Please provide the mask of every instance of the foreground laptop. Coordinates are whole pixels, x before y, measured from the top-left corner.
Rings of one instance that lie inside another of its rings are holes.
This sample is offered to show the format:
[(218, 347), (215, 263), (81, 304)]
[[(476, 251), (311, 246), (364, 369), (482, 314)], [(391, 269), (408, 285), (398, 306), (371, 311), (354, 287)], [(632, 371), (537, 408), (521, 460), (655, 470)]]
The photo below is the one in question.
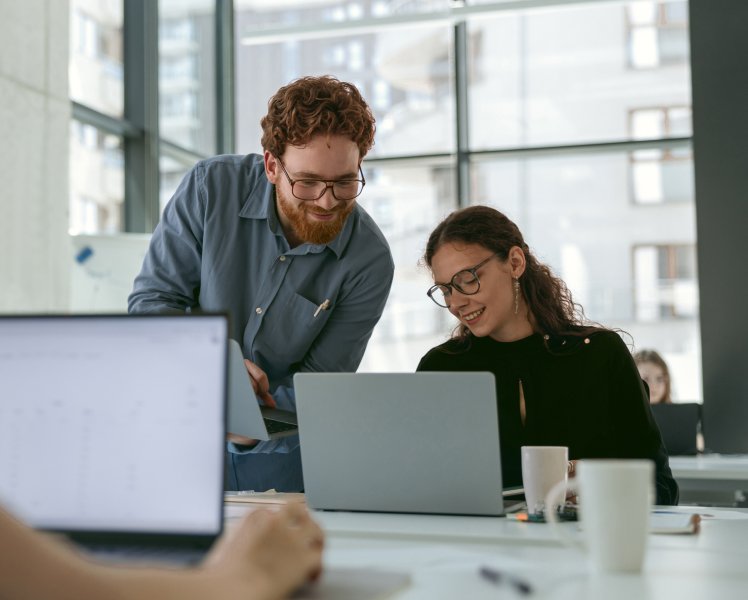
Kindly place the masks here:
[(494, 375), (488, 373), (371, 373), (345, 374), (300, 373), (294, 375), (306, 503), (316, 509), (497, 516), (504, 514), (497, 409)]
[(225, 422), (227, 323), (224, 316), (124, 316), (0, 317), (0, 502), (32, 526), (64, 533), (100, 555), (120, 559), (132, 554), (137, 559), (163, 558), (169, 562), (188, 563), (197, 561), (222, 531)]
[(278, 409), (269, 408), (260, 404), (255, 394), (244, 362), (244, 358), (241, 347), (233, 338), (229, 342), (229, 377), (228, 432), (257, 440), (266, 440), (298, 434), (296, 413)]
[(701, 405), (697, 403), (671, 403), (669, 404), (659, 404), (651, 405), (651, 410), (660, 430), (664, 445), (670, 456), (697, 455), (697, 437), (699, 429), (701, 416)]

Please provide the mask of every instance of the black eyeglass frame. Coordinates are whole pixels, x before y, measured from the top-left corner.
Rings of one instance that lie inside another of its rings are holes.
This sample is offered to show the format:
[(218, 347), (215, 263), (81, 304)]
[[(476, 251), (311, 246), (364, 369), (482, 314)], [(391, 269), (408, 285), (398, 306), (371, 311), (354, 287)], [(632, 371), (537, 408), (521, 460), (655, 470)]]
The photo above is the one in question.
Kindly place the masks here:
[[(303, 201), (314, 201), (318, 200), (324, 196), (328, 189), (331, 189), (333, 197), (339, 202), (345, 203), (350, 202), (362, 194), (366, 181), (360, 165), (358, 167), (361, 178), (357, 179), (326, 180), (309, 178), (296, 179), (292, 179), (287, 170), (284, 164), (280, 158), (276, 156), (276, 159), (280, 165), (291, 187), (291, 192), (294, 197)], [(317, 197), (313, 198), (303, 198), (297, 195), (294, 190), (295, 184), (302, 181), (320, 183), (324, 183), (325, 187)], [(334, 185), (345, 182), (355, 182), (361, 183), (357, 194), (352, 197), (344, 199), (338, 197), (335, 192)]]
[[(440, 303), (434, 296), (437, 291), (442, 290), (442, 294), (446, 298), (447, 294), (444, 293), (444, 288), (447, 288), (451, 297), (451, 288), (455, 289), (462, 294), (468, 296), (477, 294), (480, 290), (480, 280), (477, 274), (477, 270), (479, 269), (494, 257), (498, 256), (498, 253), (494, 253), (479, 263), (472, 267), (467, 269), (463, 269), (454, 274), (449, 283), (436, 283), (427, 290), (427, 294), (434, 303), (443, 308), (449, 308), (449, 305)], [(455, 281), (457, 277), (464, 273), (470, 273), (477, 284), (477, 289), (472, 292), (467, 292)]]

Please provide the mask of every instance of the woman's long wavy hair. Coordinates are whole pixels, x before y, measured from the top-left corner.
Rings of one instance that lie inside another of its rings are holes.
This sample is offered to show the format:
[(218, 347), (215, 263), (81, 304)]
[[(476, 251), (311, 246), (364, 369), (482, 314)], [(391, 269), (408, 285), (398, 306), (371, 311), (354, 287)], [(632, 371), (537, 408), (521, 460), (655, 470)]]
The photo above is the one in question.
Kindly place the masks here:
[[(526, 268), (519, 280), (521, 292), (528, 308), (530, 321), (535, 331), (548, 336), (570, 335), (583, 336), (602, 328), (586, 320), (582, 307), (574, 302), (571, 294), (564, 281), (555, 276), (547, 265), (540, 263), (532, 253), (515, 223), (496, 209), (486, 206), (473, 206), (450, 213), (434, 230), (428, 240), (424, 257), (425, 263), (431, 268), (434, 255), (440, 247), (446, 243), (477, 244), (496, 253), (501, 261), (507, 261), (511, 248), (518, 246), (525, 254)], [(460, 324), (452, 336), (465, 341), (469, 336), (469, 329), (464, 324)]]

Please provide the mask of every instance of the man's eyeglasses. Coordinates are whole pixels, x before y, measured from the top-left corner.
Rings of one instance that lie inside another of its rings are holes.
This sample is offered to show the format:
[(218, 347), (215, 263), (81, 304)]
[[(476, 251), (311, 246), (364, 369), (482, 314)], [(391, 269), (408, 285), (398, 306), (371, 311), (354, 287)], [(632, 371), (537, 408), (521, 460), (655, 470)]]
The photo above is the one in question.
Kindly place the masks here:
[(480, 289), (480, 282), (477, 274), (477, 270), (498, 254), (494, 253), (473, 267), (459, 271), (453, 276), (448, 284), (436, 284), (427, 290), (427, 295), (438, 305), (445, 308), (449, 308), (449, 302), (453, 288), (465, 295), (475, 295)]
[(298, 199), (306, 201), (313, 201), (322, 197), (326, 192), (328, 188), (332, 188), (332, 193), (335, 199), (341, 202), (348, 202), (354, 199), (360, 195), (366, 183), (362, 170), (359, 165), (360, 179), (323, 180), (317, 179), (299, 179), (295, 180), (291, 178), (280, 158), (276, 157), (291, 187), (292, 195)]

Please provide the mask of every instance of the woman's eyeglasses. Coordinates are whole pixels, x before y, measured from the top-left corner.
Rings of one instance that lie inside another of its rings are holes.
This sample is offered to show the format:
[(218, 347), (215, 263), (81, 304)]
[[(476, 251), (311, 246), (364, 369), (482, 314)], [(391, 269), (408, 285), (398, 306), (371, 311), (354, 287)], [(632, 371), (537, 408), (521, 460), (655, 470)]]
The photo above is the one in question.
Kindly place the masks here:
[(451, 278), (450, 283), (436, 284), (430, 287), (426, 294), (438, 305), (445, 308), (449, 308), (449, 302), (453, 288), (465, 295), (475, 295), (480, 289), (480, 281), (477, 274), (477, 270), (498, 254), (494, 253), (473, 267), (459, 271)]

